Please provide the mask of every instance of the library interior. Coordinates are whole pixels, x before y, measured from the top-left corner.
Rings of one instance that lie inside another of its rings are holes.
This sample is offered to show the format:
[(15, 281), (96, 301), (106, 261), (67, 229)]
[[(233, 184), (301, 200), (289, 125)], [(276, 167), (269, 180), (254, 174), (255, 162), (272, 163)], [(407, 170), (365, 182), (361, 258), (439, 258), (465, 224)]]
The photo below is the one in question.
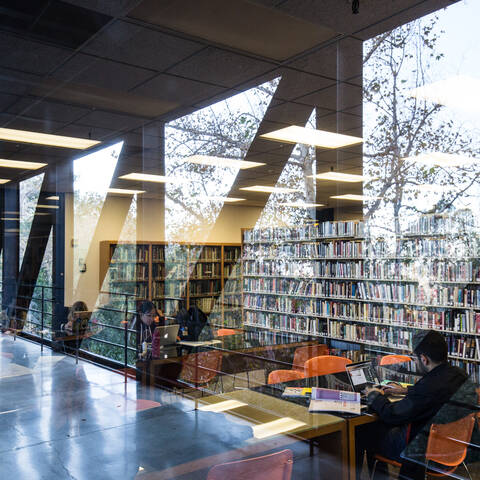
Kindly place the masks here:
[(480, 2), (467, 0), (9, 0), (0, 3), (0, 291), (0, 438), (2, 478), (35, 479), (248, 480), (480, 478), (480, 208), (480, 55), (474, 35), (480, 15)]

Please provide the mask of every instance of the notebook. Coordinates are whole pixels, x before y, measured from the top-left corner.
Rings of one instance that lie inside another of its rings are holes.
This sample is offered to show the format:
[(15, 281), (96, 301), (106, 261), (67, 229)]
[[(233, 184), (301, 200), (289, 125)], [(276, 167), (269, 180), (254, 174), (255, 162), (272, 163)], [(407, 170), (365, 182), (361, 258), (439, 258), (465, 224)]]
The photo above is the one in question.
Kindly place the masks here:
[(179, 329), (179, 324), (172, 324), (174, 325), (161, 326), (157, 326), (155, 330), (156, 336), (157, 334), (159, 338), (159, 342), (160, 346), (172, 345), (176, 343)]

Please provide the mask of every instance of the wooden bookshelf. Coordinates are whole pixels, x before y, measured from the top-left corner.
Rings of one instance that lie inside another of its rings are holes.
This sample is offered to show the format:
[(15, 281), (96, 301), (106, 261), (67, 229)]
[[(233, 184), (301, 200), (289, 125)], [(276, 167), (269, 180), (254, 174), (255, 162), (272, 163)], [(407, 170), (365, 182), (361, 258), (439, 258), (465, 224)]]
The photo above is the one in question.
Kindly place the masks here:
[(329, 222), (297, 228), (274, 228), (245, 231), (243, 237), (243, 287), (244, 325), (276, 332), (286, 332), (349, 342), (389, 351), (410, 351), (412, 335), (416, 329), (434, 329), (442, 332), (447, 340), (451, 361), (462, 366), (478, 380), (480, 369), (480, 241), (472, 230), (466, 233), (444, 216), (433, 215), (428, 218), (422, 217), (405, 232), (392, 238), (371, 238), (363, 222)]
[(132, 294), (132, 302), (144, 299), (152, 300), (167, 316), (173, 315), (182, 301), (187, 308), (195, 304), (208, 315), (211, 323), (217, 326), (241, 327), (241, 300), (234, 302), (231, 298), (241, 298), (241, 281), (240, 276), (241, 246), (237, 244), (195, 244), (156, 242), (122, 243), (103, 240), (100, 244), (100, 287), (113, 297), (117, 294)]

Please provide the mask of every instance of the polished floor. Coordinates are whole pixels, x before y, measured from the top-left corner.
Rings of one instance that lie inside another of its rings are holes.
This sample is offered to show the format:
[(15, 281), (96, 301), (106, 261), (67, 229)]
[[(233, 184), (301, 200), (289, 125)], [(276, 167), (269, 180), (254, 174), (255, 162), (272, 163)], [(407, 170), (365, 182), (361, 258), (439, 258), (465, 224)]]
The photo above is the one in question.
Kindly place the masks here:
[(61, 479), (205, 479), (209, 468), (218, 463), (267, 453), (284, 448), (291, 448), (294, 453), (293, 479), (314, 479), (331, 478), (324, 473), (332, 467), (329, 457), (318, 452), (311, 458), (306, 443), (279, 436), (267, 442), (254, 439), (251, 428), (247, 422), (227, 414), (199, 411), (195, 409), (192, 401), (157, 388), (143, 388), (132, 379), (125, 383), (123, 376), (98, 366), (79, 360), (78, 366), (72, 357), (57, 353), (26, 340), (2, 334), (0, 338), (0, 479), (52, 480)]

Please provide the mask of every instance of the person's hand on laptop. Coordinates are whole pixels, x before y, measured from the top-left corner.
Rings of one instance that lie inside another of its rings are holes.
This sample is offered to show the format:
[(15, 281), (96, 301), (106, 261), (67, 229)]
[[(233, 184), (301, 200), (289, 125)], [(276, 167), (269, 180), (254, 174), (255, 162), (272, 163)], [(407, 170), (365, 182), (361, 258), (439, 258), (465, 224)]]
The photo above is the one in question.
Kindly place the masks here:
[(384, 393), (386, 395), (404, 395), (408, 392), (407, 388), (403, 387), (399, 384), (395, 382), (391, 382), (383, 387)]
[(364, 394), (368, 397), (372, 392), (376, 392), (383, 395), (384, 394), (384, 390), (380, 388), (374, 387), (366, 387), (363, 391)]

